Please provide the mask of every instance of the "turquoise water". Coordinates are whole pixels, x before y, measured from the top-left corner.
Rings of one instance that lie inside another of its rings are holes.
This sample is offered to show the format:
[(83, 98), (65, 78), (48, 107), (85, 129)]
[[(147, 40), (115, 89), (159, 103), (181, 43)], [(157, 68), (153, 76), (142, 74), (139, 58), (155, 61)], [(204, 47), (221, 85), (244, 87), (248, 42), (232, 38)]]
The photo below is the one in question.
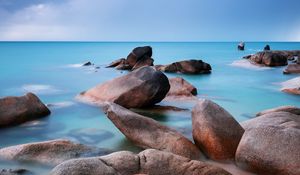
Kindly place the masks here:
[[(198, 97), (211, 99), (225, 108), (239, 121), (246, 121), (262, 110), (282, 105), (293, 105), (300, 106), (300, 97), (280, 92), (278, 83), (295, 77), (298, 75), (282, 75), (284, 67), (262, 70), (241, 68), (229, 65), (234, 61), (241, 59), (242, 56), (260, 51), (266, 44), (270, 44), (272, 49), (300, 49), (300, 43), (267, 43), (263, 42), (253, 43), (246, 43), (246, 51), (242, 52), (236, 50), (237, 43), (232, 42), (204, 43), (137, 43), (133, 42), (125, 43), (75, 42), (0, 42), (0, 85), (0, 97), (12, 95), (22, 95), (28, 91), (32, 91), (38, 95), (45, 104), (55, 104), (49, 109), (53, 112), (49, 117), (42, 119), (37, 122), (2, 130), (0, 136), (0, 147), (59, 138), (66, 138), (86, 144), (117, 150), (138, 150), (128, 141), (124, 137), (105, 116), (101, 109), (77, 102), (75, 96), (79, 93), (107, 80), (126, 74), (127, 72), (104, 68), (105, 65), (118, 58), (125, 57), (135, 46), (152, 45), (155, 64), (165, 64), (180, 60), (192, 58), (201, 59), (211, 64), (213, 71), (208, 75), (192, 75), (166, 74), (170, 77), (182, 76), (198, 88)], [(157, 120), (172, 127), (191, 128), (190, 112), (169, 112), (158, 115), (150, 115)], [(76, 65), (86, 61), (90, 61), (101, 67), (97, 70), (92, 67), (80, 67)], [(21, 167), (30, 165), (0, 162), (0, 168)], [(177, 102), (177, 106), (192, 108), (191, 103)], [(35, 166), (30, 167), (37, 171), (41, 170)]]

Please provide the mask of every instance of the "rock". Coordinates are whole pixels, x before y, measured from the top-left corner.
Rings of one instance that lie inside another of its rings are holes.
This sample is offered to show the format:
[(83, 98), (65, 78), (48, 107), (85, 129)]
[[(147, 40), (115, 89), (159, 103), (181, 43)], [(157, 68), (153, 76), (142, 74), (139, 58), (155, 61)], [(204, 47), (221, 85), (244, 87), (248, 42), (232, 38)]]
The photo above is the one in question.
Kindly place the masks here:
[(79, 95), (79, 99), (92, 103), (100, 105), (107, 101), (113, 102), (127, 108), (137, 108), (142, 107), (151, 106), (161, 101), (166, 95), (170, 88), (168, 79), (162, 72), (158, 71), (151, 67), (143, 67), (123, 76), (119, 77), (112, 80), (99, 85), (85, 92), (83, 92)]
[(295, 63), (293, 64), (289, 64), (283, 72), (284, 74), (299, 73), (300, 73), (300, 64)]
[(2, 127), (6, 127), (13, 126), (17, 125), (40, 118), (44, 117), (50, 114), (50, 110), (43, 104), (37, 96), (32, 93), (28, 93), (24, 96), (18, 97), (11, 97), (13, 96), (2, 98), (0, 100), (0, 128)]
[(296, 78), (291, 79), (287, 81), (281, 83), (282, 88), (281, 89), (282, 92), (284, 92), (296, 95), (300, 95), (300, 77), (296, 77)]
[(185, 96), (189, 97), (197, 95), (197, 88), (192, 85), (188, 82), (182, 78), (181, 77), (177, 77), (175, 78), (170, 78), (169, 81), (170, 85), (170, 89), (167, 95), (168, 96)]
[(269, 51), (270, 50), (270, 46), (268, 45), (267, 44), (264, 48), (264, 51)]
[(38, 142), (18, 145), (4, 148), (0, 149), (0, 159), (18, 161), (24, 162), (23, 161), (29, 162), (28, 161), (36, 162), (48, 165), (56, 165), (66, 160), (76, 158), (83, 157), (100, 156), (109, 153), (107, 150), (102, 149), (93, 147), (89, 147), (81, 144), (77, 144), (67, 140), (57, 139), (59, 140), (54, 140), (42, 142)]
[(300, 108), (299, 108), (295, 106), (280, 106), (280, 107), (269, 109), (263, 111), (256, 114), (256, 117), (271, 113), (276, 112), (288, 112), (296, 115), (300, 115)]
[(183, 61), (175, 62), (171, 64), (167, 65), (159, 65), (155, 66), (157, 70), (158, 70), (166, 72), (177, 72), (187, 74), (203, 74), (210, 73), (211, 71), (211, 66), (207, 63), (206, 63), (201, 60), (185, 60)]
[(199, 159), (201, 154), (198, 148), (193, 143), (176, 131), (162, 125), (156, 121), (150, 118), (145, 117), (128, 110), (116, 104), (112, 103), (107, 103), (104, 108), (105, 113), (108, 117), (121, 132), (131, 141), (136, 145), (143, 148), (152, 148), (173, 153), (179, 155), (193, 159)]
[(0, 169), (0, 175), (31, 175), (33, 174), (29, 171), (25, 169)]
[(236, 161), (237, 165), (244, 169), (252, 171), (259, 174), (289, 175), (299, 175), (300, 173), (300, 116), (286, 112), (272, 112), (274, 113), (269, 113), (242, 123), (242, 125), (245, 129), (245, 132), (239, 144), (236, 154)]
[(146, 46), (142, 47), (138, 47), (134, 48), (130, 54), (128, 55), (126, 61), (127, 59), (128, 64), (132, 67), (134, 67), (137, 62), (141, 60), (151, 58), (152, 56), (152, 48), (149, 46)]
[(244, 130), (240, 125), (226, 110), (209, 100), (200, 100), (193, 109), (192, 112), (193, 137), (196, 145), (210, 157), (211, 159), (218, 160), (234, 159), (235, 155), (236, 149), (243, 134)]
[(142, 59), (137, 62), (133, 67), (132, 70), (134, 70), (144, 66), (153, 66), (154, 59), (153, 59), (149, 57), (144, 58), (146, 59)]
[(112, 62), (107, 66), (105, 67), (108, 68), (115, 67), (124, 62), (125, 62), (125, 58), (121, 58)]
[(240, 42), (238, 45), (238, 50), (242, 50), (242, 52), (245, 48), (245, 43), (244, 42)]
[(146, 149), (148, 150), (143, 151), (138, 154), (134, 154), (130, 152), (126, 151), (117, 152), (106, 156), (100, 157), (81, 159), (75, 159), (67, 161), (61, 164), (56, 167), (51, 171), (50, 175), (63, 175), (67, 174), (78, 175), (114, 175), (118, 174), (127, 175), (139, 174), (160, 175), (181, 175), (185, 174), (206, 175), (229, 175), (231, 174), (222, 169), (212, 165), (199, 161), (193, 160), (170, 153), (151, 149)]
[(89, 61), (87, 62), (82, 64), (82, 66), (89, 66), (94, 65)]
[(279, 66), (284, 66), (288, 64), (287, 60), (288, 58), (286, 55), (280, 52), (274, 51), (262, 51), (250, 56), (248, 59), (253, 63), (256, 64), (272, 67)]
[(118, 70), (131, 70), (132, 68), (128, 63), (124, 62), (120, 63), (118, 66), (114, 67)]
[(284, 89), (282, 91), (286, 93), (297, 95), (300, 95), (300, 87), (296, 88), (292, 88)]

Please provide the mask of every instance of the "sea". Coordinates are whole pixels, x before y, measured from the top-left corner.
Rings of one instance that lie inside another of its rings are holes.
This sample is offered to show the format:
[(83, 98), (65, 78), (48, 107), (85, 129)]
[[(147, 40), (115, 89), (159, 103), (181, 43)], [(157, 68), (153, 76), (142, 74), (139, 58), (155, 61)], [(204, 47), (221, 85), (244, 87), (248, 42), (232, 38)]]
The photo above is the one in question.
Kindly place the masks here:
[[(287, 75), (282, 73), (285, 67), (270, 68), (254, 66), (245, 62), (242, 57), (262, 50), (266, 44), (270, 45), (272, 50), (293, 50), (300, 49), (300, 42), (246, 42), (246, 51), (237, 51), (237, 42), (0, 42), (0, 98), (8, 96), (19, 96), (31, 92), (35, 93), (44, 103), (49, 105), (51, 112), (50, 116), (18, 126), (0, 130), (0, 148), (21, 144), (62, 138), (85, 144), (108, 149), (113, 151), (126, 150), (137, 152), (141, 150), (134, 146), (112, 123), (106, 116), (100, 107), (89, 105), (81, 102), (75, 97), (80, 93), (96, 85), (128, 73), (127, 71), (116, 70), (112, 68), (105, 68), (110, 62), (128, 55), (134, 47), (150, 45), (153, 49), (154, 64), (167, 64), (177, 61), (189, 59), (200, 59), (210, 64), (212, 68), (212, 74), (189, 75), (172, 73), (165, 73), (169, 77), (182, 77), (198, 89), (198, 97), (212, 100), (230, 112), (238, 122), (242, 122), (253, 118), (257, 112), (267, 109), (284, 105), (294, 105), (300, 107), (300, 96), (287, 94), (280, 91), (282, 82), (300, 76), (295, 74)], [(182, 131), (191, 132), (191, 111), (176, 112), (172, 111), (167, 111), (162, 114), (150, 113), (143, 113), (166, 125)], [(32, 163), (0, 161), (0, 168), (27, 168), (38, 174), (47, 174), (52, 167), (37, 165)], [(160, 105), (173, 105), (191, 110), (194, 104), (183, 101), (174, 101), (172, 102), (161, 102)], [(80, 66), (87, 61), (94, 62), (95, 66)]]

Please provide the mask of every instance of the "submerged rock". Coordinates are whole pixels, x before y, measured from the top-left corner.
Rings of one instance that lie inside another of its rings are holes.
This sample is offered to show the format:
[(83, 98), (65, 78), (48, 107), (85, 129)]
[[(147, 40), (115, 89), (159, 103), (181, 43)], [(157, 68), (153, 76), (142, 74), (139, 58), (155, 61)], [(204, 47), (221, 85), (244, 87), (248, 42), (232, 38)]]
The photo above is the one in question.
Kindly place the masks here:
[(167, 65), (157, 65), (155, 66), (157, 70), (163, 71), (166, 72), (175, 72), (187, 74), (206, 74), (211, 72), (211, 68), (210, 64), (206, 63), (201, 60), (185, 60), (183, 61), (175, 62), (171, 64)]
[(193, 109), (192, 114), (193, 136), (196, 145), (202, 149), (211, 159), (218, 160), (234, 159), (235, 155), (236, 149), (243, 134), (244, 130), (240, 125), (226, 110), (209, 100), (200, 100)]
[(240, 167), (254, 172), (260, 174), (289, 175), (299, 175), (300, 173), (300, 116), (287, 112), (272, 112), (247, 121), (241, 124), (245, 128), (245, 132), (239, 144), (236, 154), (236, 162)]
[(56, 165), (70, 159), (82, 157), (101, 156), (109, 153), (109, 151), (102, 149), (93, 147), (89, 147), (81, 144), (77, 144), (67, 140), (57, 139), (59, 140), (54, 140), (42, 142), (38, 142), (18, 145), (4, 148), (0, 149), (0, 159), (8, 160), (32, 162), (36, 162), (48, 165)]
[(211, 175), (229, 175), (231, 174), (221, 168), (199, 161), (193, 160), (170, 153), (156, 150), (152, 149), (148, 149), (143, 151), (138, 154), (136, 154), (126, 151), (122, 151), (111, 154), (106, 156), (82, 159), (75, 159), (67, 161), (61, 164), (56, 167), (51, 171), (50, 175), (63, 175), (67, 174), (78, 175), (114, 175), (118, 174), (127, 175), (139, 174), (160, 175), (180, 175), (184, 174)]
[(34, 174), (29, 171), (25, 169), (0, 169), (0, 175), (32, 175)]
[(173, 153), (179, 155), (193, 159), (199, 159), (201, 154), (199, 149), (193, 143), (176, 131), (162, 125), (156, 121), (150, 118), (148, 118), (130, 111), (116, 104), (112, 103), (107, 103), (104, 110), (108, 117), (121, 132), (131, 141), (138, 146), (144, 148), (152, 148)]
[(269, 109), (262, 111), (256, 114), (257, 117), (260, 116), (271, 113), (276, 112), (288, 112), (296, 115), (300, 115), (300, 108), (299, 108), (295, 106), (280, 106), (280, 107)]
[(300, 73), (300, 64), (295, 63), (293, 64), (289, 64), (283, 72), (284, 74), (299, 73)]
[(6, 127), (13, 126), (17, 125), (40, 118), (44, 117), (50, 114), (50, 110), (43, 104), (37, 96), (32, 93), (28, 93), (24, 96), (18, 97), (11, 97), (13, 96), (2, 98), (0, 100), (0, 128), (2, 127)]
[(151, 67), (143, 67), (123, 76), (119, 77), (112, 80), (99, 85), (85, 92), (83, 92), (79, 95), (79, 99), (92, 103), (101, 105), (103, 102), (108, 101), (116, 103), (124, 107), (129, 108), (137, 108), (142, 107), (151, 106), (161, 101), (166, 95), (169, 91), (170, 87), (168, 79), (162, 72), (158, 71)]

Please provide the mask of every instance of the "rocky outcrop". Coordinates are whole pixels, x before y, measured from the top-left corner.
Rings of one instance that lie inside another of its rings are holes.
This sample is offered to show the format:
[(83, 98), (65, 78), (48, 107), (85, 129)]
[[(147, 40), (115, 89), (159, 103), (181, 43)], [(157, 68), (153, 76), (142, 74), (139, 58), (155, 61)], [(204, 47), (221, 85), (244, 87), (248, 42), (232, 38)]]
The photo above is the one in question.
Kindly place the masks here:
[(167, 77), (161, 72), (156, 70), (152, 67), (143, 67), (128, 74), (104, 83), (84, 92), (79, 95), (79, 99), (88, 102), (100, 105), (107, 101), (113, 102), (127, 108), (136, 108), (150, 106), (155, 104), (161, 101), (166, 95), (170, 89), (170, 85)]
[(150, 118), (145, 117), (130, 111), (116, 104), (112, 103), (107, 103), (103, 108), (107, 116), (122, 133), (131, 141), (136, 145), (143, 148), (152, 148), (173, 153), (179, 155), (192, 159), (199, 159), (201, 154), (198, 148), (193, 143), (176, 131), (162, 125), (156, 121)]
[(179, 99), (177, 98), (184, 99), (196, 99), (197, 92), (197, 88), (195, 87), (191, 84), (182, 78), (181, 77), (178, 77), (174, 78), (170, 78), (169, 81), (170, 85), (170, 89), (167, 95), (167, 98), (170, 99)]
[(235, 155), (236, 149), (243, 134), (244, 130), (240, 125), (226, 110), (209, 100), (200, 100), (193, 109), (192, 112), (193, 137), (196, 145), (202, 149), (211, 159), (218, 160), (234, 159)]
[(32, 93), (28, 93), (24, 96), (18, 97), (11, 97), (13, 96), (2, 98), (0, 100), (0, 128), (2, 127), (6, 127), (18, 125), (28, 121), (30, 121), (44, 117), (50, 114), (50, 110), (43, 104), (37, 96)]
[(284, 66), (288, 64), (288, 59), (287, 55), (284, 54), (278, 51), (262, 51), (264, 52), (259, 52), (255, 54), (245, 57), (243, 58), (249, 59), (251, 63), (260, 65), (272, 67), (279, 66)]
[(209, 175), (229, 175), (231, 174), (222, 169), (206, 163), (199, 161), (193, 160), (170, 153), (151, 149), (149, 149), (136, 154), (126, 151), (117, 152), (106, 156), (100, 157), (81, 159), (75, 159), (67, 161), (61, 164), (56, 167), (51, 171), (50, 175), (63, 175), (67, 174), (78, 175), (114, 175), (118, 174), (127, 175), (139, 174), (160, 175), (179, 175), (186, 174)]
[(240, 167), (254, 172), (260, 174), (289, 175), (299, 175), (300, 173), (300, 116), (287, 112), (273, 112), (255, 118), (242, 123), (242, 125), (245, 129), (245, 132), (239, 144), (236, 154), (236, 162)]
[(144, 66), (153, 66), (153, 64), (154, 60), (150, 57), (152, 57), (152, 48), (149, 46), (146, 46), (142, 47), (137, 47), (133, 49), (131, 53), (130, 52), (126, 59), (124, 58), (119, 59), (109, 64), (107, 67), (116, 67), (116, 69), (123, 70), (134, 70)]
[(86, 146), (81, 144), (77, 144), (67, 140), (63, 140), (59, 139), (60, 140), (54, 140), (42, 142), (31, 143), (13, 146), (8, 147), (0, 149), (0, 159), (9, 160), (28, 162), (33, 161), (31, 162), (36, 162), (48, 165), (56, 165), (70, 159), (82, 157), (101, 156), (109, 153), (109, 151), (103, 149), (91, 147)]
[(300, 64), (294, 63), (293, 64), (289, 64), (283, 72), (285, 74), (300, 73)]
[(280, 107), (269, 109), (262, 111), (256, 114), (256, 117), (261, 116), (267, 114), (269, 114), (275, 112), (288, 112), (296, 115), (300, 115), (300, 108), (299, 108), (295, 106), (280, 106)]
[(206, 63), (201, 60), (185, 60), (183, 61), (175, 62), (171, 64), (165, 65), (155, 65), (156, 69), (165, 72), (182, 73), (185, 74), (205, 74), (210, 73), (212, 69), (211, 68), (210, 64)]

